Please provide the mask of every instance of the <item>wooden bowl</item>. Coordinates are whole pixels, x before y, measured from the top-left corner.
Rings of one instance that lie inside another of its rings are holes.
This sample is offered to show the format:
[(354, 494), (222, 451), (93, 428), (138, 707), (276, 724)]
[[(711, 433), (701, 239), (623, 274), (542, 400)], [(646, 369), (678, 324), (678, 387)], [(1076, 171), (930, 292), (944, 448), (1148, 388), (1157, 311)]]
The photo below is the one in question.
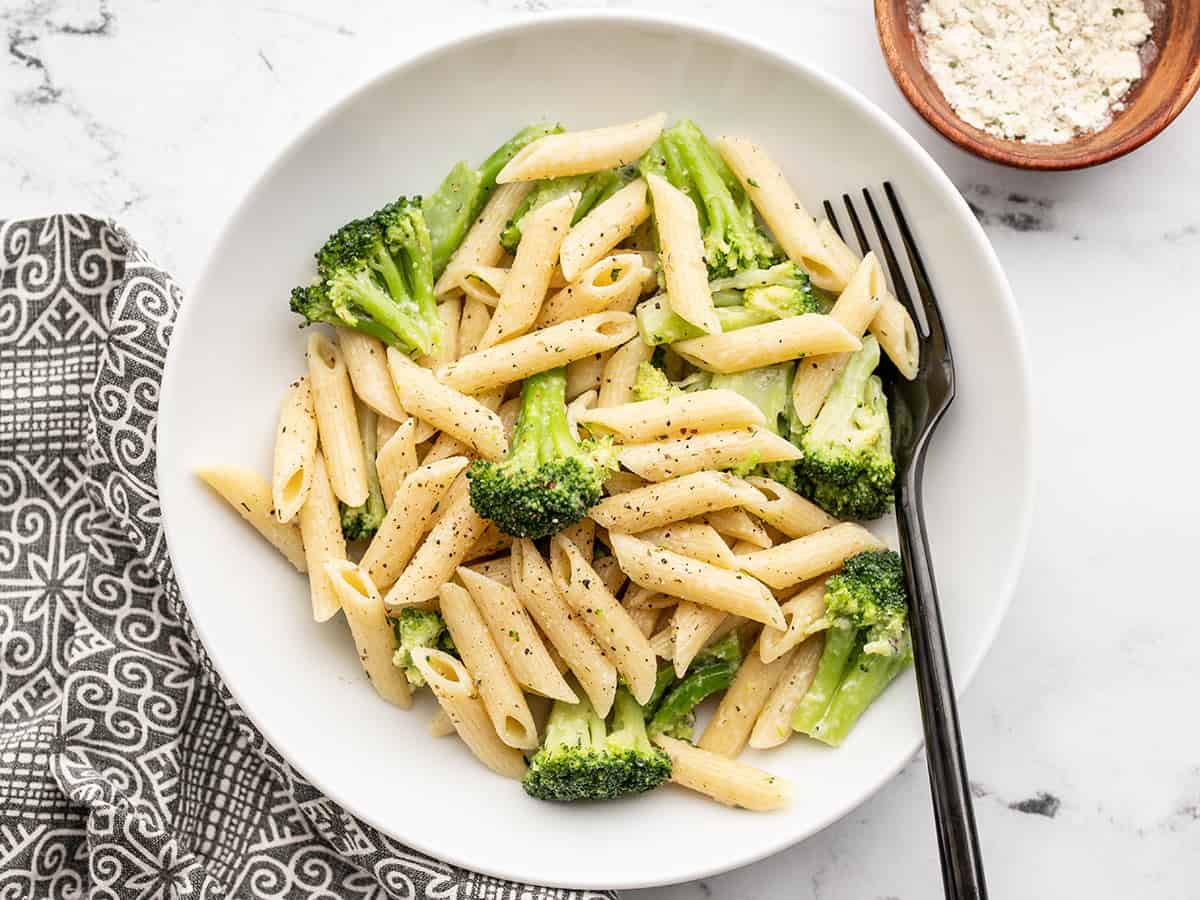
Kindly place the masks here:
[(967, 124), (958, 117), (921, 61), (914, 25), (914, 7), (919, 8), (923, 0), (875, 0), (876, 19), (882, 51), (893, 76), (909, 103), (943, 136), (966, 150), (988, 160), (1020, 168), (1042, 170), (1067, 170), (1097, 165), (1130, 152), (1156, 136), (1183, 110), (1200, 86), (1200, 0), (1165, 0), (1152, 15), (1154, 25), (1150, 40), (1159, 48), (1146, 73), (1125, 98), (1126, 108), (1115, 114), (1113, 122), (1103, 129), (1059, 145), (1031, 144), (998, 138)]

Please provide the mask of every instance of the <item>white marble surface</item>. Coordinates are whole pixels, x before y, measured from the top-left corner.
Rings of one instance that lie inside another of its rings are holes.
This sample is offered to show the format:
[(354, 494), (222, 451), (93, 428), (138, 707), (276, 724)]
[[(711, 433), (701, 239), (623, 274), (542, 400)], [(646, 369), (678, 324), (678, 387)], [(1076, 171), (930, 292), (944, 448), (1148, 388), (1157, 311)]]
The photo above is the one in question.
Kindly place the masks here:
[[(992, 896), (1032, 898), (1195, 898), (1200, 867), (1200, 655), (1196, 651), (1196, 454), (1192, 348), (1200, 323), (1200, 102), (1149, 147), (1095, 171), (1054, 175), (1018, 173), (978, 161), (945, 144), (907, 108), (882, 64), (867, 0), (641, 1), (607, 5), (671, 11), (741, 30), (842, 76), (888, 110), (932, 152), (975, 206), (1008, 272), (1026, 323), (1037, 388), (1038, 495), (1032, 543), (1013, 609), (962, 707)], [(440, 0), (436, 3), (215, 0), (0, 0), (0, 218), (72, 210), (117, 217), (189, 285), (232, 205), (280, 145), (314, 114), (362, 79), (457, 29), (583, 4), (560, 0)], [(848, 898), (923, 900), (941, 895), (923, 759), (919, 759), (848, 818), (790, 851), (726, 876), (627, 897), (822, 900)]]

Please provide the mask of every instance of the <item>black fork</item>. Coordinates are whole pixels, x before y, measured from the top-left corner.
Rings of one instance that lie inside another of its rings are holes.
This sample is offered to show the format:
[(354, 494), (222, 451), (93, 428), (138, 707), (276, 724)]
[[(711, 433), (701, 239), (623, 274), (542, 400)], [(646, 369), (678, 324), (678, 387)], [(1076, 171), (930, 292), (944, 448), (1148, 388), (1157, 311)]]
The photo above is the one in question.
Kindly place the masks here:
[[(893, 450), (896, 466), (895, 501), (900, 544), (911, 603), (911, 625), (916, 670), (945, 894), (951, 900), (985, 900), (987, 893), (948, 655), (923, 512), (922, 489), (926, 451), (933, 432), (955, 396), (955, 369), (944, 324), (928, 273), (891, 183), (882, 185), (912, 273), (920, 306), (919, 311), (871, 193), (865, 188), (862, 192), (897, 299), (906, 306), (916, 325), (920, 351), (920, 368), (914, 380), (908, 381), (889, 365), (884, 370), (893, 428)], [(851, 195), (845, 194), (841, 198), (863, 255), (872, 249)], [(842, 235), (832, 203), (823, 204), (831, 225)]]

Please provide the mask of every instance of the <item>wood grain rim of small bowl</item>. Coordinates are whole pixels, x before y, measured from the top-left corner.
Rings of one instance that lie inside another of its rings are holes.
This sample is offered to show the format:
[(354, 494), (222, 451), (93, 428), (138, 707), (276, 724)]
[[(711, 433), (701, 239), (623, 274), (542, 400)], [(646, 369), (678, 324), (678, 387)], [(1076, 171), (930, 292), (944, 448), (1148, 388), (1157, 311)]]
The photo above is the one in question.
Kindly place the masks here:
[(1133, 151), (1155, 137), (1180, 114), (1200, 88), (1200, 0), (1160, 0), (1150, 40), (1158, 50), (1144, 76), (1125, 98), (1125, 109), (1115, 114), (1112, 124), (1101, 130), (1058, 145), (1029, 144), (1001, 139), (969, 125), (956, 115), (922, 61), (913, 24), (921, 0), (875, 0), (876, 21), (881, 48), (891, 74), (910, 105), (935, 129), (954, 144), (984, 159), (1018, 168), (1048, 171), (1078, 169), (1099, 165)]

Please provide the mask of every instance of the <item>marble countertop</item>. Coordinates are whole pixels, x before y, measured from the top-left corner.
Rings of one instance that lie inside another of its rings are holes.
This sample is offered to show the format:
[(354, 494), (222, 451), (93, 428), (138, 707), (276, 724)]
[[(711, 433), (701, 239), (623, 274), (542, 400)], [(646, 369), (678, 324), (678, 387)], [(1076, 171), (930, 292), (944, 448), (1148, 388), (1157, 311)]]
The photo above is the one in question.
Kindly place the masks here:
[[(743, 0), (733, 5), (714, 0), (612, 1), (607, 6), (678, 12), (749, 34), (841, 76), (893, 114), (938, 159), (976, 210), (1009, 274), (1025, 322), (1036, 382), (1038, 493), (1031, 546), (1013, 608), (962, 706), (963, 724), (993, 897), (1194, 898), (1200, 869), (1200, 717), (1195, 713), (1200, 664), (1193, 632), (1200, 592), (1181, 568), (1200, 536), (1189, 504), (1200, 498), (1192, 473), (1200, 431), (1190, 410), (1194, 372), (1189, 350), (1200, 328), (1200, 102), (1148, 147), (1097, 170), (1055, 175), (1013, 172), (969, 157), (942, 141), (907, 107), (884, 68), (866, 0)], [(0, 218), (74, 210), (118, 218), (189, 286), (224, 218), (277, 148), (314, 114), (372, 73), (460, 28), (586, 5), (564, 0), (441, 0), (436, 4), (373, 0), (208, 0), (202, 4), (151, 0), (0, 0)], [(803, 845), (725, 876), (626, 897), (822, 900), (845, 898), (923, 900), (942, 895), (923, 757), (918, 757), (871, 801)]]

